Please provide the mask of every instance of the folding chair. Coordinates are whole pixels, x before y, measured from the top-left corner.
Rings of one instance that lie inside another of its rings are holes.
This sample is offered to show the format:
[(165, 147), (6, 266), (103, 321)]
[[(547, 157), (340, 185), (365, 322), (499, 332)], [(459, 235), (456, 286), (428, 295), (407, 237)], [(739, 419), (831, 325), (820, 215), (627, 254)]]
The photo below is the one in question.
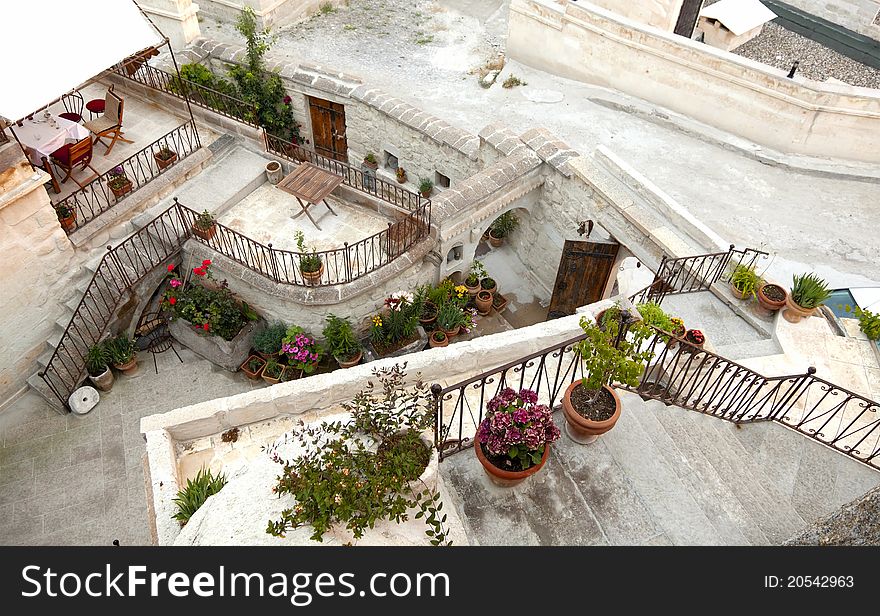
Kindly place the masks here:
[(84, 104), (82, 95), (76, 91), (66, 94), (62, 97), (61, 101), (65, 109), (65, 113), (60, 113), (58, 116), (80, 124), (83, 120), (82, 113)]
[(154, 371), (158, 374), (157, 354), (172, 350), (179, 361), (184, 362), (174, 347), (173, 340), (168, 328), (168, 317), (160, 312), (150, 312), (142, 316), (134, 334), (138, 337), (139, 348), (151, 352), (154, 362)]
[[(91, 136), (88, 136), (83, 139), (73, 144), (66, 144), (51, 154), (51, 159), (54, 164), (64, 170), (66, 174), (59, 182), (64, 183), (67, 179), (72, 177), (74, 167), (79, 166), (81, 169), (90, 168), (95, 174), (87, 180), (90, 181), (99, 175), (95, 169), (90, 165), (93, 153), (92, 142)], [(74, 176), (73, 180), (82, 188), (84, 184), (79, 182)]]
[(103, 137), (112, 138), (112, 139), (104, 155), (108, 155), (118, 140), (127, 143), (132, 143), (134, 142), (123, 137), (122, 127), (124, 106), (124, 101), (109, 89), (105, 97), (105, 106), (103, 115), (96, 119), (84, 123), (85, 127), (95, 134), (95, 140), (104, 144)]

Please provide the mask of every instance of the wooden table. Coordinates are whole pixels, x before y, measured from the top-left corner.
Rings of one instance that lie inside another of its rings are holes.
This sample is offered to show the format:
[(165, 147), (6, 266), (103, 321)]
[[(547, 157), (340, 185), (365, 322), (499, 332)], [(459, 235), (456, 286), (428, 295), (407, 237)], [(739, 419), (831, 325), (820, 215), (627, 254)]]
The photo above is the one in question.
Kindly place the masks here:
[(305, 213), (318, 230), (322, 230), (307, 209), (312, 205), (316, 205), (322, 202), (333, 215), (338, 216), (326, 201), (326, 197), (332, 193), (343, 181), (342, 177), (322, 169), (311, 163), (303, 162), (277, 184), (278, 188), (294, 196), (302, 208), (293, 218)]

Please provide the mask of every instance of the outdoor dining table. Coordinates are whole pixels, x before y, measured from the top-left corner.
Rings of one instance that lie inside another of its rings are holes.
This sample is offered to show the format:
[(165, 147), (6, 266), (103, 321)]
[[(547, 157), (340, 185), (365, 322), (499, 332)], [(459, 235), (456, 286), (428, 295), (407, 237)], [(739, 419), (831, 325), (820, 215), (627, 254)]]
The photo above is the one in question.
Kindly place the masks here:
[(334, 216), (338, 216), (326, 201), (326, 197), (330, 195), (344, 180), (341, 176), (324, 170), (311, 163), (303, 162), (296, 166), (293, 171), (280, 181), (276, 187), (294, 196), (300, 204), (301, 211), (296, 213), (293, 219), (305, 213), (317, 229), (322, 230), (308, 210), (309, 206), (323, 202), (326, 207)]
[(89, 135), (89, 131), (83, 126), (75, 122), (51, 114), (47, 115), (41, 114), (35, 116), (30, 120), (24, 120), (21, 126), (15, 125), (12, 128), (31, 162), (37, 166), (43, 166), (52, 154), (66, 143), (79, 141)]

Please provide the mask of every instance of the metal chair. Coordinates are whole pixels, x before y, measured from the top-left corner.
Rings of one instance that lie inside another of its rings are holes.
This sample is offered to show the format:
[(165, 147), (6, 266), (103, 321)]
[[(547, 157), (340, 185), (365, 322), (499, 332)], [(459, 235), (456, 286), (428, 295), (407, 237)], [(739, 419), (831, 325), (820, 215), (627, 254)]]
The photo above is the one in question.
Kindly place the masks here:
[(82, 111), (83, 113), (84, 100), (81, 94), (77, 90), (62, 96), (61, 101), (65, 109), (65, 113), (60, 113), (59, 117), (78, 123), (83, 122)]
[(153, 355), (155, 373), (158, 374), (157, 354), (172, 350), (179, 361), (184, 362), (174, 347), (173, 340), (168, 328), (168, 318), (164, 313), (157, 311), (143, 314), (135, 331), (141, 349), (149, 352)]

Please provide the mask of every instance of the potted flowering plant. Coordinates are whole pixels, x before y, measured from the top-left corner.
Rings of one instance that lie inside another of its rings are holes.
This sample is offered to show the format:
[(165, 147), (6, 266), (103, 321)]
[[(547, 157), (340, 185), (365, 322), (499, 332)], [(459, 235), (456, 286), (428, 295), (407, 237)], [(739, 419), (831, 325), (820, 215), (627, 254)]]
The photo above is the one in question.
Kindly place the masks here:
[(469, 273), (464, 282), (466, 288), (468, 293), (471, 297), (475, 297), (481, 289), (480, 281), (488, 275), (482, 262), (478, 260), (473, 260)]
[(299, 254), (300, 271), (306, 284), (311, 285), (315, 285), (319, 284), (324, 270), (324, 265), (321, 258), (313, 247), (310, 252), (306, 249), (304, 233), (299, 229), (295, 234)]
[(58, 220), (65, 232), (69, 233), (76, 227), (76, 210), (73, 208), (63, 203), (54, 206)]
[(560, 431), (553, 422), (551, 411), (548, 406), (537, 404), (537, 395), (533, 390), (523, 389), (518, 393), (507, 387), (488, 402), (486, 416), (478, 427), (474, 448), (477, 457), (490, 479), (498, 485), (507, 486), (515, 485), (539, 471), (546, 462), (549, 452), (549, 445), (560, 437)]
[(304, 329), (293, 324), (288, 330), (282, 342), (281, 353), (287, 356), (288, 363), (295, 373), (310, 374), (314, 373), (323, 355), (323, 350), (315, 339), (305, 334)]
[(684, 340), (694, 346), (702, 349), (705, 341), (705, 336), (700, 330), (696, 329), (688, 329), (684, 337)]
[(423, 349), (428, 337), (419, 323), (419, 318), (422, 313), (423, 305), (423, 297), (400, 294), (388, 297), (385, 301), (385, 309), (381, 312), (372, 316), (370, 320), (370, 344), (378, 357), (396, 356)]
[(194, 234), (205, 240), (210, 240), (216, 234), (216, 220), (212, 214), (206, 209), (202, 213), (197, 216), (192, 226)]
[(178, 160), (178, 154), (166, 146), (154, 153), (154, 157), (160, 170), (164, 170)]
[(120, 198), (131, 191), (133, 186), (131, 181), (128, 179), (122, 166), (117, 166), (107, 173), (107, 184), (117, 199)]
[(397, 182), (402, 184), (407, 182), (407, 175), (406, 170), (402, 167), (398, 167), (396, 171), (396, 176)]

